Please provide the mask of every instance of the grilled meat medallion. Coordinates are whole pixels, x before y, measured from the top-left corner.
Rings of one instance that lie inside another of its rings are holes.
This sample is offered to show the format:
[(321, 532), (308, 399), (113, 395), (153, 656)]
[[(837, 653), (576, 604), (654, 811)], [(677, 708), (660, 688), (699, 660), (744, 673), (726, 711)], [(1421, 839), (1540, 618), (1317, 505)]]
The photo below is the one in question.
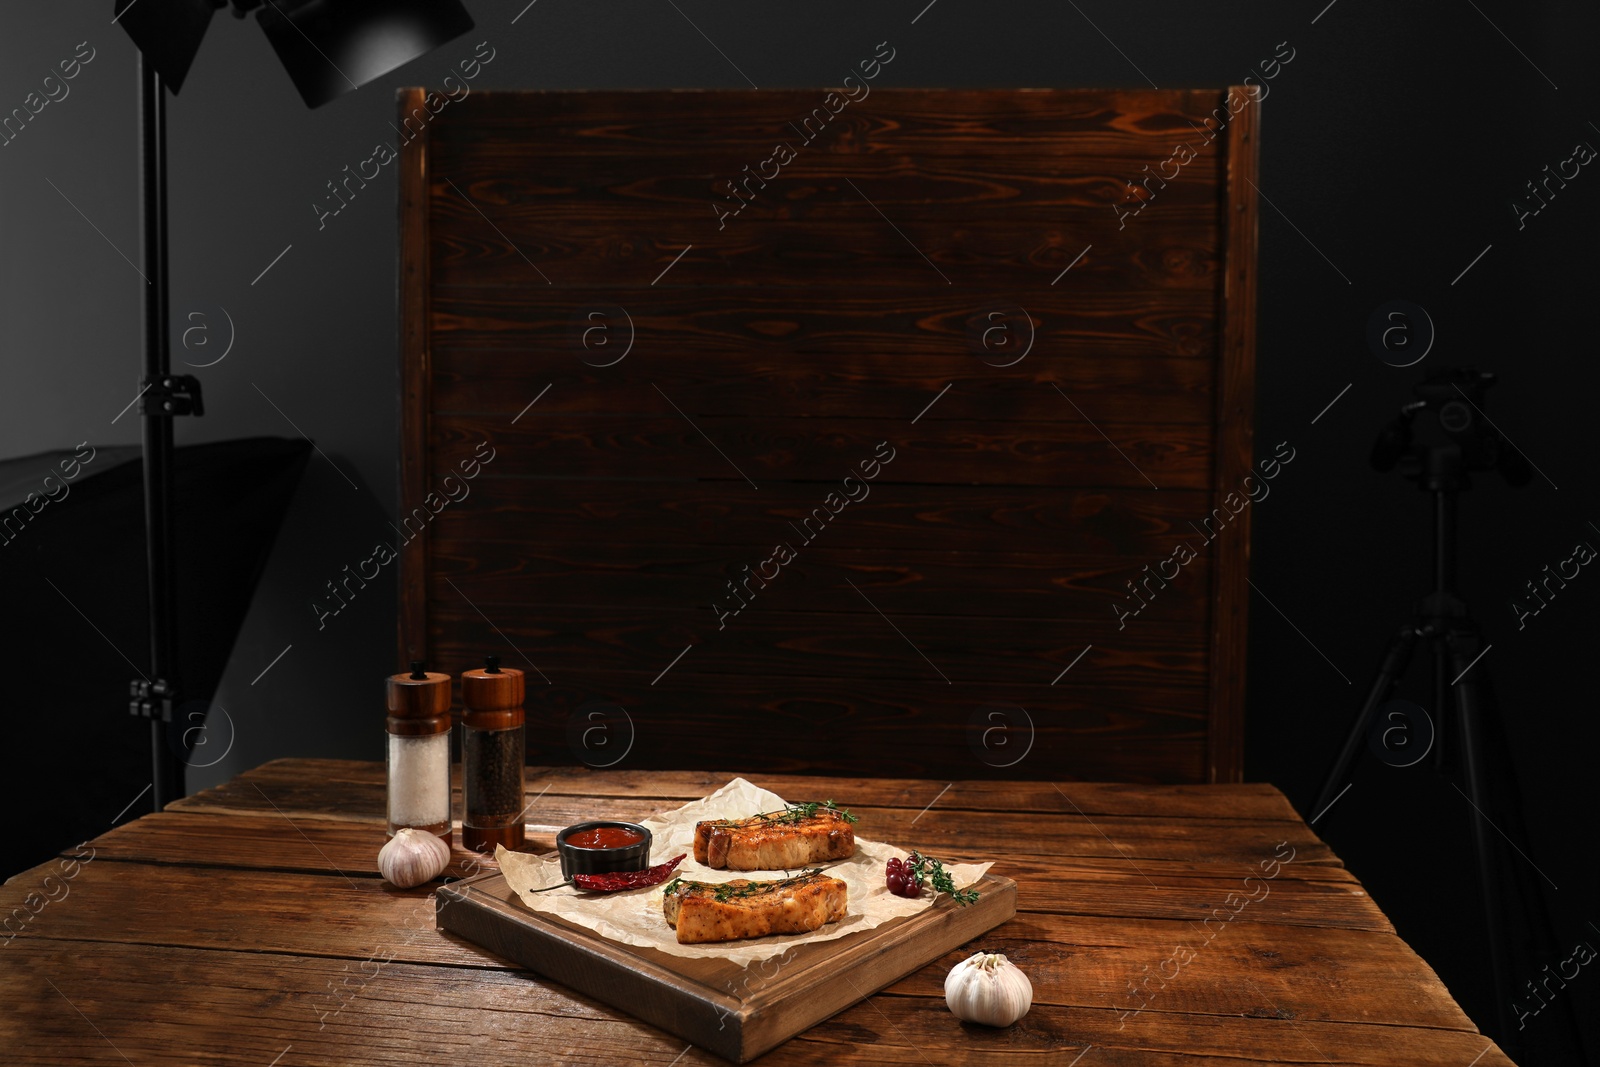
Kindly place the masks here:
[(693, 847), (695, 861), (715, 869), (743, 870), (792, 870), (818, 863), (848, 858), (855, 852), (854, 832), (847, 814), (829, 807), (818, 807), (812, 814), (804, 814), (794, 811), (760, 814), (746, 819), (704, 821), (697, 823)]
[(797, 876), (773, 881), (734, 880), (724, 883), (710, 883), (676, 879), (666, 887), (662, 905), (667, 922), (676, 929), (676, 941), (681, 944), (722, 942), (780, 934), (807, 933), (845, 917), (847, 906), (847, 885), (842, 881), (813, 870)]

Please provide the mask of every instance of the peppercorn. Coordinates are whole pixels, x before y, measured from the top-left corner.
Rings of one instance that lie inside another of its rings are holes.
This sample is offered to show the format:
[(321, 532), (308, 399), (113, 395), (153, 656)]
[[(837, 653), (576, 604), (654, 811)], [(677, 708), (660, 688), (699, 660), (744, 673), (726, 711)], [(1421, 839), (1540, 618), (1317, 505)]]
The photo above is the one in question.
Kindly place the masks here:
[(489, 656), (484, 669), (465, 672), (462, 676), (463, 715), (463, 763), (465, 806), (463, 818), (463, 844), (477, 851), (489, 851), (499, 844), (515, 850), (525, 843), (524, 810), (524, 680), (522, 671), (500, 667), (498, 657)]

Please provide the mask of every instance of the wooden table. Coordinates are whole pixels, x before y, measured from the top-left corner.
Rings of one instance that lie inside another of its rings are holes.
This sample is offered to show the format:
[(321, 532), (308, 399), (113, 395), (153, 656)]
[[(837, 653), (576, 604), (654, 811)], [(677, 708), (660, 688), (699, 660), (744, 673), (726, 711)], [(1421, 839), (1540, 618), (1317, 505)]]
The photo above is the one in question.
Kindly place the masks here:
[[(769, 1053), (759, 1064), (1153, 1064), (1203, 1067), (1266, 1062), (1463, 1067), (1511, 1063), (1474, 1026), (1338, 860), (1271, 785), (1180, 786), (856, 780), (753, 776), (786, 797), (835, 796), (870, 821), (874, 836), (956, 859), (988, 859), (1020, 884), (1017, 918)], [(518, 1064), (722, 1064), (715, 1056), (435, 930), (432, 885), (399, 892), (377, 877), (384, 787), (381, 764), (283, 759), (118, 828), (0, 887), (0, 914), (11, 913), (10, 941), (0, 942), (0, 1059), (9, 1064)], [(637, 817), (707, 794), (733, 774), (529, 769), (532, 842), (543, 849), (559, 827), (595, 815)], [(941, 982), (950, 966), (976, 949), (1004, 952), (1033, 979), (1035, 1007), (1020, 1025), (1002, 1032), (961, 1025), (944, 1007)]]

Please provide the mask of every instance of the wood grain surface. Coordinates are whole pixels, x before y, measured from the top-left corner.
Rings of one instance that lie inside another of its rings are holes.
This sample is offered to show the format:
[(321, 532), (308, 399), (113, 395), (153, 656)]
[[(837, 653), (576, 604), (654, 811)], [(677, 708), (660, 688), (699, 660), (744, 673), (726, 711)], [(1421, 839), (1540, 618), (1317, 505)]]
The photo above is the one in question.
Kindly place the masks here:
[[(776, 1065), (1074, 1063), (1201, 1066), (1276, 1063), (1448, 1067), (1511, 1062), (1466, 1019), (1431, 970), (1402, 942), (1372, 900), (1272, 787), (824, 778), (755, 773), (752, 781), (795, 799), (828, 793), (860, 814), (863, 833), (960, 859), (988, 859), (1019, 887), (1016, 918), (853, 1005), (754, 1062)], [(0, 914), (27, 916), (2, 949), (0, 1036), (7, 1064), (229, 1064), (288, 1067), (304, 1064), (721, 1064), (714, 1055), (434, 928), (434, 883), (406, 891), (387, 886), (375, 870), (384, 827), (382, 764), (281, 759), (117, 829), (71, 852), (79, 863), (62, 892), (60, 860), (20, 874), (0, 888)], [(528, 770), (530, 848), (545, 849), (559, 827), (589, 817), (635, 818), (704, 795), (733, 776), (725, 771), (603, 771), (538, 766)], [(1019, 1026), (997, 1031), (960, 1024), (943, 1005), (942, 980), (949, 967), (978, 949), (1005, 952), (1034, 982), (1035, 1006)], [(458, 849), (446, 878), (460, 878), (474, 858)], [(1180, 945), (1193, 953), (1181, 967), (1169, 962)], [(1266, 878), (1261, 863), (1288, 859)]]
[[(440, 113), (407, 149), (402, 195), (402, 511), (424, 529), (402, 556), (401, 650), (454, 674), (494, 652), (530, 670), (530, 757), (547, 762), (603, 762), (565, 738), (588, 702), (620, 705), (639, 729), (626, 765), (663, 770), (720, 762), (722, 752), (769, 772), (1184, 782), (1237, 781), (1241, 773), (1249, 515), (1200, 529), (1252, 470), (1257, 109), (1245, 90), (876, 90), (806, 136), (801, 127), (823, 91), (477, 92)], [(1016, 762), (983, 747), (991, 703), (1024, 709), (1031, 748)], [(780, 141), (796, 151), (776, 177), (749, 179)], [(1183, 542), (1198, 556), (1163, 582), (1158, 569)], [(882, 448), (893, 452), (866, 483), (843, 481)], [(1196, 132), (1231, 100), (1225, 137)], [(470, 484), (458, 479), (463, 463), (493, 453)], [(779, 545), (795, 554), (772, 574)]]
[(945, 898), (918, 913), (848, 937), (793, 946), (777, 956), (745, 968), (718, 958), (686, 958), (616, 942), (573, 923), (527, 909), (499, 872), (493, 870), (440, 890), (437, 909), (438, 927), (621, 1010), (741, 1065), (810, 1029), (862, 999), (885, 989), (967, 942), (983, 936), (1015, 917), (1017, 888), (1012, 880), (988, 872), (969, 888), (978, 898), (965, 907)]

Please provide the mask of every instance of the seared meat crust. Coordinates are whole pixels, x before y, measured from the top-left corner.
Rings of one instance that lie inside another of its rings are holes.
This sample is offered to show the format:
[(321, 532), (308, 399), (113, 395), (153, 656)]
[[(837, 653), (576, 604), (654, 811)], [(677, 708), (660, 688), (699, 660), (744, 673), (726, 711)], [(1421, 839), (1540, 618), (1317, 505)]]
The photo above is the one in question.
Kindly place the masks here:
[(772, 881), (735, 880), (718, 884), (677, 879), (668, 886), (662, 903), (667, 922), (676, 928), (677, 941), (681, 944), (721, 942), (779, 934), (810, 932), (844, 917), (847, 907), (847, 886), (843, 881), (813, 871), (796, 877)]
[(771, 813), (740, 820), (701, 821), (697, 825), (693, 845), (695, 861), (713, 868), (735, 870), (792, 870), (819, 863), (848, 858), (855, 852), (854, 830), (845, 814), (830, 808), (818, 808), (813, 814), (796, 817), (793, 813)]

